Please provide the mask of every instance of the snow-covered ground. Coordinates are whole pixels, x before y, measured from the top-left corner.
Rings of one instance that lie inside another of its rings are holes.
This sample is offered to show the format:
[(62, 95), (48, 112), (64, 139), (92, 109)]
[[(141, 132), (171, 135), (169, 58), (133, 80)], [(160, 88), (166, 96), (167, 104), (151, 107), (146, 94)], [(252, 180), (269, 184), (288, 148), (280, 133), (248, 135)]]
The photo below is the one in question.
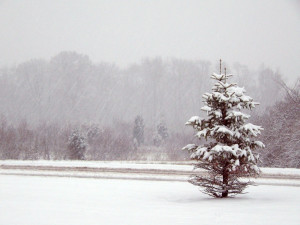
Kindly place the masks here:
[(185, 224), (189, 225), (196, 224), (206, 225), (221, 224), (240, 225), (271, 224), (300, 224), (300, 188), (284, 186), (254, 186), (247, 189), (248, 194), (242, 195), (227, 199), (214, 199), (206, 196), (197, 190), (198, 188), (186, 182), (148, 181), (74, 178), (18, 176), (0, 175), (0, 224), (19, 225), (67, 225), (118, 224), (126, 225), (155, 224)]

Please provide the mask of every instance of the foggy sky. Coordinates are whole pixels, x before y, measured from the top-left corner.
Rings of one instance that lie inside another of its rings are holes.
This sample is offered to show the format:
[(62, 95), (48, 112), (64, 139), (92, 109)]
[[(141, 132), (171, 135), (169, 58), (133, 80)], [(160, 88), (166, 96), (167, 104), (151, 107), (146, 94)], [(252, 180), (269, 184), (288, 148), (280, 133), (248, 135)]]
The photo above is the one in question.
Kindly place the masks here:
[(95, 62), (105, 61), (124, 66), (137, 61), (144, 57), (176, 57), (188, 59), (203, 59), (215, 62), (221, 57), (229, 63), (239, 62), (253, 68), (257, 68), (263, 63), (273, 69), (278, 69), (286, 77), (293, 78), (300, 75), (300, 0), (251, 0), (237, 1), (231, 0), (221, 1), (187, 0), (183, 1), (173, 0), (159, 0), (154, 1), (138, 0), (127, 1), (123, 0), (106, 1), (78, 0), (67, 1), (59, 0), (25, 0), (0, 0), (0, 66), (17, 64), (32, 58), (43, 58), (48, 59), (60, 52), (66, 50), (86, 54)]

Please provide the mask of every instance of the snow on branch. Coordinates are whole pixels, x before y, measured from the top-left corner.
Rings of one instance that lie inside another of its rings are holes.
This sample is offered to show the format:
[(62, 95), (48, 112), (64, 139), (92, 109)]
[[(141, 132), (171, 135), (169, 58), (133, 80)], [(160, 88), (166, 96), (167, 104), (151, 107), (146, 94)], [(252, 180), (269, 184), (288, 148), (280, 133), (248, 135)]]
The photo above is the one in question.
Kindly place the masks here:
[(236, 122), (239, 118), (239, 120), (243, 120), (251, 118), (250, 117), (250, 115), (243, 113), (239, 111), (229, 111), (231, 112), (227, 112), (227, 115), (225, 119), (227, 120), (230, 119), (234, 119)]
[(192, 151), (196, 149), (197, 147), (199, 147), (194, 144), (190, 144), (186, 145), (186, 146), (181, 149), (183, 150)]
[(200, 127), (202, 123), (202, 121), (203, 119), (201, 117), (197, 116), (194, 116), (190, 118), (185, 124), (185, 125), (189, 125), (195, 127), (193, 128)]
[(201, 110), (206, 111), (208, 115), (208, 113), (212, 110), (212, 108), (206, 105), (206, 106), (201, 107)]
[(251, 135), (256, 137), (256, 136), (262, 132), (259, 132), (263, 130), (264, 129), (260, 126), (258, 126), (251, 123), (248, 123), (244, 125), (241, 127), (241, 131), (242, 130)]
[(234, 93), (235, 95), (239, 97), (243, 96), (246, 91), (244, 87), (232, 86), (234, 87), (229, 87), (227, 90), (228, 94), (231, 95)]
[(213, 73), (211, 76), (211, 78), (216, 80), (221, 81), (227, 79), (232, 76), (232, 74), (228, 74), (224, 75), (226, 74), (221, 74)]
[(231, 136), (235, 135), (234, 134), (233, 131), (231, 131), (228, 127), (221, 125), (223, 126), (218, 125), (216, 126), (212, 129), (212, 134), (217, 133), (227, 134)]
[(254, 141), (254, 143), (257, 147), (261, 148), (265, 148), (265, 145), (260, 141)]

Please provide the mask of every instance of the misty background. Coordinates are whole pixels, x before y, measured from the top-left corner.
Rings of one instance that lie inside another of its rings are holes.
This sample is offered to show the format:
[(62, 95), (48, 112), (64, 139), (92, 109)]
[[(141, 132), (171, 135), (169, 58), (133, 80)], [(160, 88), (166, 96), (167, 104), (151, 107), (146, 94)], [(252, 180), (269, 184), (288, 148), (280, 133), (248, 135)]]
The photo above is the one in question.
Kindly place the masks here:
[[(201, 114), (202, 94), (210, 91), (212, 84), (209, 78), (212, 72), (219, 72), (219, 58), (223, 59), (228, 72), (235, 75), (233, 80), (246, 88), (247, 94), (262, 104), (251, 113), (252, 121), (264, 127), (266, 131), (262, 138), (267, 147), (261, 154), (266, 166), (300, 167), (299, 130), (300, 23), (300, 2), (295, 0), (284, 1), (92, 1), (0, 1), (0, 107), (1, 122), (0, 136), (1, 150), (0, 155), (1, 159), (73, 159), (106, 160), (140, 159), (145, 160), (185, 160), (189, 157), (179, 149), (194, 139), (192, 131), (183, 125), (192, 116)], [(71, 140), (80, 140), (80, 153), (72, 151)], [(287, 135), (280, 138), (283, 131)]]

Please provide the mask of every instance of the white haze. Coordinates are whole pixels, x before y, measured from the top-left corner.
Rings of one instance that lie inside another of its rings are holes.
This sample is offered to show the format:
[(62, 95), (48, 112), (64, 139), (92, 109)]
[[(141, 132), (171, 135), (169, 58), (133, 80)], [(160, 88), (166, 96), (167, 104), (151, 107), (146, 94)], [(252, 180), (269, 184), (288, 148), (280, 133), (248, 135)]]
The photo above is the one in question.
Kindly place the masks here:
[(95, 62), (106, 61), (125, 66), (138, 61), (144, 57), (152, 57), (157, 56), (190, 59), (202, 59), (214, 62), (221, 57), (230, 63), (239, 62), (252, 68), (257, 68), (263, 63), (274, 70), (279, 70), (282, 75), (293, 79), (300, 75), (300, 2), (295, 0), (233, 1), (235, 0), (217, 1), (192, 0), (186, 1), (169, 0), (159, 1), (142, 1), (138, 0), (126, 1), (121, 0), (109, 1), (86, 1), (80, 0), (66, 1), (40, 0), (14, 1), (1, 0), (0, 5), (0, 66), (18, 64), (32, 58), (42, 58), (49, 59), (63, 50), (74, 51), (88, 55)]

